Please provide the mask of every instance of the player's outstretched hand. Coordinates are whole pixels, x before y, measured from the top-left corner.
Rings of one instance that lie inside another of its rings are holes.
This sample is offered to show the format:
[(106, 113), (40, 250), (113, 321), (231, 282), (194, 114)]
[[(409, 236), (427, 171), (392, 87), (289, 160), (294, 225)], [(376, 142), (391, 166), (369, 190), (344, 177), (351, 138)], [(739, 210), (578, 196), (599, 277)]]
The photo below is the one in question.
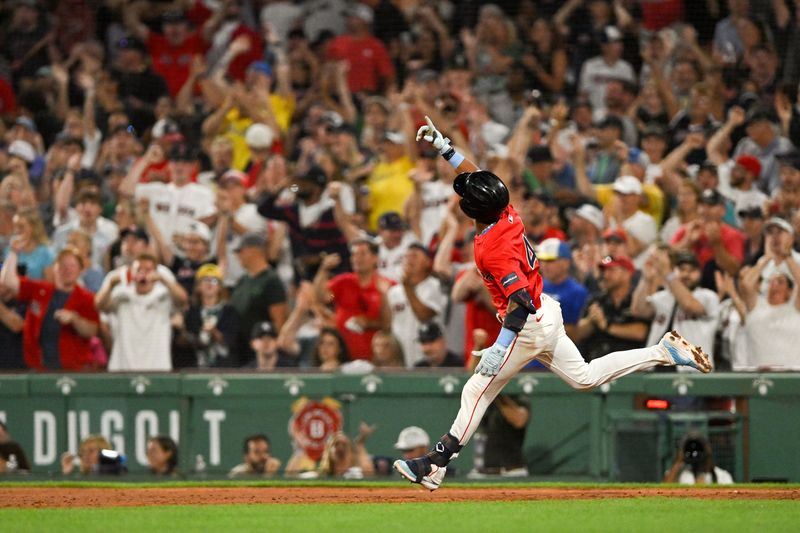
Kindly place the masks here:
[(450, 148), (450, 140), (442, 135), (442, 133), (436, 128), (431, 119), (427, 116), (425, 116), (426, 124), (420, 127), (416, 136), (416, 140), (419, 141), (423, 139), (431, 144), (442, 154)]
[(494, 376), (498, 374), (506, 350), (507, 349), (497, 344), (495, 344), (490, 347), (479, 351), (473, 351), (472, 355), (476, 357), (482, 358), (476, 367), (475, 372), (485, 376)]

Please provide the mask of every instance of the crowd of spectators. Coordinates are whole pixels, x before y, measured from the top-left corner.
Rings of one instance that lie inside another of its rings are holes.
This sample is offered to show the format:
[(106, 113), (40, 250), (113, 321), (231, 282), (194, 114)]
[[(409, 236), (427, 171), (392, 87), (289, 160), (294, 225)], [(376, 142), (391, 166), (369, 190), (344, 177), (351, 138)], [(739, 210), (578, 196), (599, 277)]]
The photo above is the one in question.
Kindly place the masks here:
[(800, 369), (800, 250), (800, 3), (796, 0), (523, 0), (514, 2), (346, 0), (13, 0), (0, 6), (0, 348), (2, 369), (143, 371), (219, 367), (260, 369), (311, 367), (325, 371), (468, 365), (464, 355), (494, 337), (500, 326), (472, 258), (472, 228), (453, 202), (453, 170), (414, 133), (428, 115), (464, 154), (504, 179), (538, 253), (546, 291), (561, 302), (567, 331), (589, 357), (643, 345), (672, 327), (713, 355), (717, 369)]

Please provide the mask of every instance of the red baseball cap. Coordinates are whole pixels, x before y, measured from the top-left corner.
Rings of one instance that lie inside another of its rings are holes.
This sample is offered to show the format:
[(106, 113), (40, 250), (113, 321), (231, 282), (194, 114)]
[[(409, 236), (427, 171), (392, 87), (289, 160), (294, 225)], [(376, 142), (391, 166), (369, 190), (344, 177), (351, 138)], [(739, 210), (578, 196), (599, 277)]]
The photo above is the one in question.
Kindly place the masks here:
[(752, 174), (757, 177), (760, 175), (761, 169), (761, 164), (759, 160), (754, 156), (748, 154), (744, 154), (739, 156), (735, 159), (735, 163), (743, 168)]
[(607, 256), (600, 262), (599, 266), (604, 269), (614, 267), (621, 267), (627, 270), (632, 274), (635, 272), (635, 268), (633, 264), (630, 259), (624, 256)]
[(627, 235), (624, 229), (620, 227), (615, 228), (610, 228), (603, 232), (602, 237), (604, 241), (609, 240), (616, 240), (620, 242), (627, 242)]

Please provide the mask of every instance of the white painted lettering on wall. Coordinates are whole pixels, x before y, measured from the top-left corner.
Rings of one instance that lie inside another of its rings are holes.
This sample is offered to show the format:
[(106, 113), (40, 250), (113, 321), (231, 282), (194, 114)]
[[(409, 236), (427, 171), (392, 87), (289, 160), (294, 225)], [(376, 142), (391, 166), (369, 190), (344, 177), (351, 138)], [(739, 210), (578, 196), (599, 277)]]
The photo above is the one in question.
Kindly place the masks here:
[(125, 441), (123, 432), (124, 426), (124, 418), (121, 412), (113, 410), (102, 412), (100, 419), (100, 433), (106, 437), (114, 449), (121, 454), (125, 455)]
[(203, 417), (209, 424), (209, 463), (212, 465), (219, 465), (220, 463), (221, 450), (220, 437), (220, 425), (222, 421), (224, 421), (226, 416), (225, 411), (219, 410), (211, 410), (207, 411), (204, 411)]
[(158, 417), (155, 411), (149, 410), (144, 410), (137, 413), (135, 419), (135, 453), (137, 462), (141, 465), (148, 465), (146, 451), (147, 439), (159, 433), (158, 424)]
[(56, 459), (57, 454), (56, 429), (56, 419), (54, 414), (48, 411), (34, 411), (33, 415), (34, 435), (34, 447), (33, 460), (36, 465), (45, 465), (52, 464)]

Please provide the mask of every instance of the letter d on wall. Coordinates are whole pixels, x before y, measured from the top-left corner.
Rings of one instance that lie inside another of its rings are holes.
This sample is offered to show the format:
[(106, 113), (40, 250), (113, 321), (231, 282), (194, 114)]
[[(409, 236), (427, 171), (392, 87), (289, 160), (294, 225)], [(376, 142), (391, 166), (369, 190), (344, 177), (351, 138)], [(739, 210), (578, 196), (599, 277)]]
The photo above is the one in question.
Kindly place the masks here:
[(56, 442), (56, 419), (54, 413), (47, 411), (34, 411), (33, 417), (34, 429), (34, 449), (33, 460), (36, 465), (48, 465), (54, 463), (57, 455)]

